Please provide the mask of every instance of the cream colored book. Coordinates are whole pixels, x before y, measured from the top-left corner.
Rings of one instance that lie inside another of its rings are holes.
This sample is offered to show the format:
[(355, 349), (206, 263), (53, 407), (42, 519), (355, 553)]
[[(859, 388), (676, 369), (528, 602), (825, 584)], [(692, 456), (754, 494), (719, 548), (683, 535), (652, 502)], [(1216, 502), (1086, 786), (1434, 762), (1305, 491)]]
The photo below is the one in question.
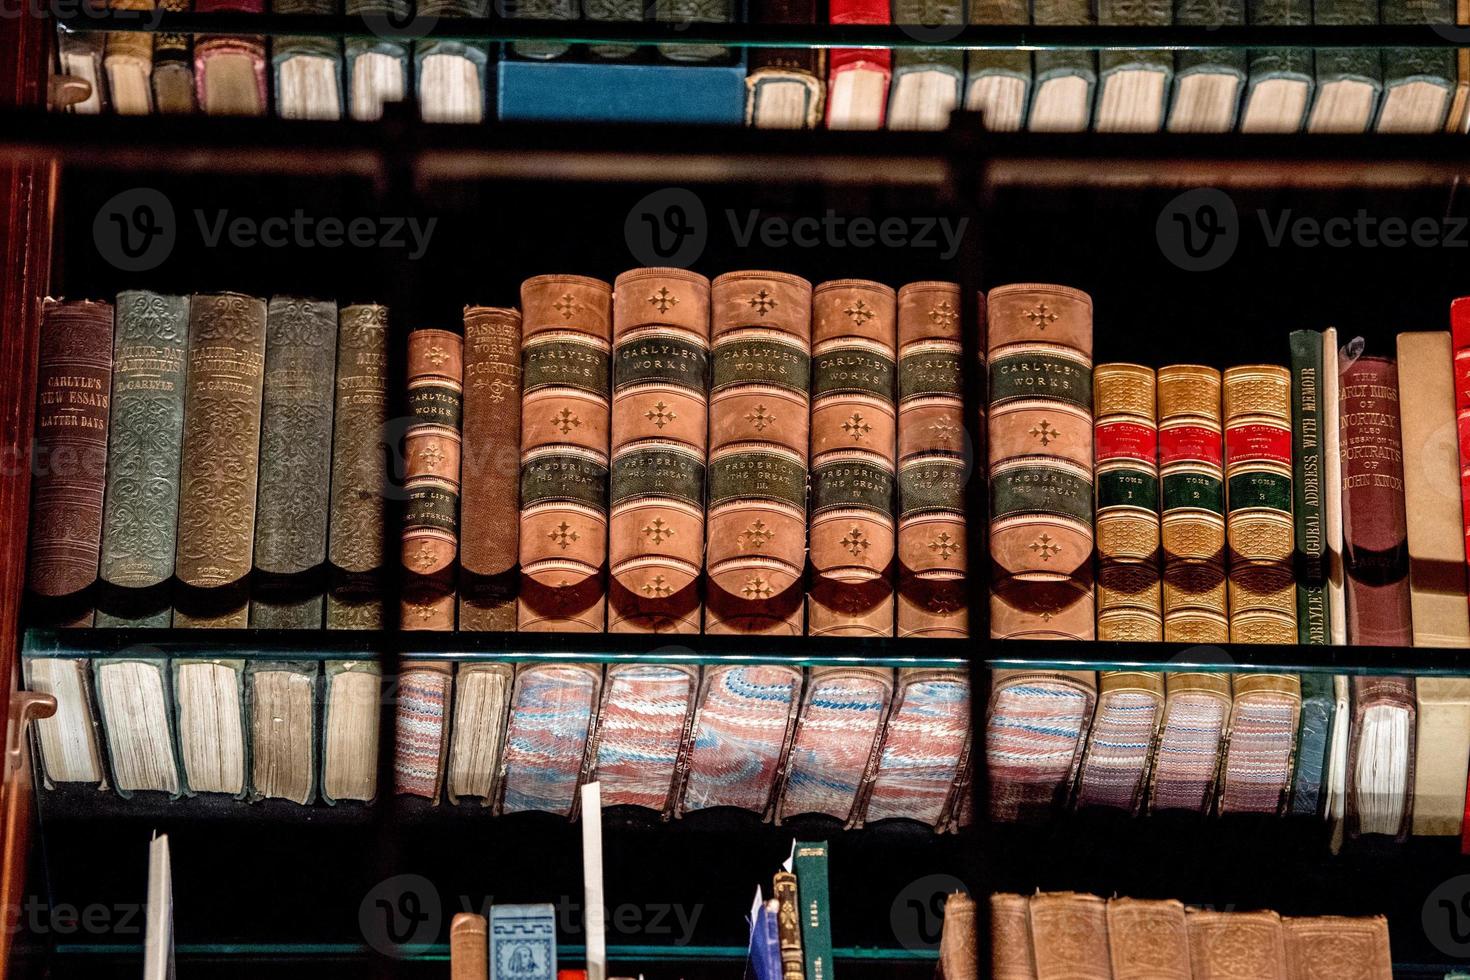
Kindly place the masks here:
[(1321, 413), (1321, 427), (1323, 434), (1323, 468), (1322, 483), (1325, 489), (1323, 517), (1328, 564), (1328, 581), (1330, 642), (1335, 645), (1347, 645), (1347, 635), (1343, 556), (1343, 531), (1341, 502), (1340, 416), (1339, 393), (1340, 372), (1339, 351), (1335, 327), (1323, 330), (1323, 375)]
[(1467, 782), (1467, 763), (1470, 759), (1470, 677), (1422, 677), (1417, 680), (1417, 752), (1413, 796), (1412, 834), (1426, 836), (1460, 836)]

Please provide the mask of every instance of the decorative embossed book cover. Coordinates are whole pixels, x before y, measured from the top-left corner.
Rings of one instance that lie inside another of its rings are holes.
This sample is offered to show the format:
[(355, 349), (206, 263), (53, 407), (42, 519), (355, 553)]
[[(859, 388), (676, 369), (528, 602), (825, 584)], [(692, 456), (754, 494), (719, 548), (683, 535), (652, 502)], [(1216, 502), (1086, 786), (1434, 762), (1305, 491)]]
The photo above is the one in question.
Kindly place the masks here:
[(1224, 643), (1229, 640), (1226, 589), (1226, 526), (1220, 372), (1204, 365), (1175, 365), (1160, 368), (1157, 374), (1161, 492), (1162, 593), (1165, 640), (1171, 642)]
[(1108, 899), (1106, 914), (1111, 966), (1113, 980), (1191, 980), (1191, 971), (1185, 909), (1181, 902), (1173, 900), (1140, 900), (1125, 898)]
[(694, 737), (680, 792), (678, 814), (720, 806), (736, 806), (769, 817), (800, 705), (803, 678), (800, 668), (774, 665), (716, 665), (705, 669), (694, 724)]
[(1197, 980), (1288, 980), (1285, 942), (1281, 919), (1275, 911), (1241, 912), (1220, 912), (1190, 908), (1185, 914), (1192, 976)]
[(433, 328), (415, 330), (408, 337), (407, 370), (407, 402), (409, 413), (402, 444), (405, 500), (400, 555), (405, 573), (400, 608), (401, 629), (451, 631), (455, 624), (455, 576), (459, 547), (459, 495), (461, 486), (463, 337), (451, 331)]
[(1103, 640), (1161, 641), (1163, 630), (1159, 565), (1160, 543), (1158, 444), (1155, 372), (1142, 364), (1099, 364), (1094, 371), (1096, 535), (1098, 557), (1097, 636)]
[(1030, 898), (1030, 921), (1037, 980), (1105, 980), (1111, 976), (1106, 901), (1095, 896), (1071, 892), (1037, 893)]
[[(1026, 896), (1006, 893), (998, 893), (990, 895), (990, 915), (991, 975), (994, 980), (1033, 980), (1037, 977), (1030, 920), (1030, 902)], [(975, 945), (974, 900), (960, 892), (946, 898), (943, 934), (941, 938), (941, 959), (947, 979), (950, 975), (950, 959), (944, 956), (950, 937), (951, 910), (965, 912), (965, 918), (956, 923), (957, 941), (953, 943), (953, 958), (958, 960), (956, 977), (974, 978), (979, 963), (968, 962), (978, 959)], [(969, 934), (968, 943), (962, 938), (967, 924)]]
[(1364, 917), (1318, 916), (1294, 917), (1283, 917), (1288, 980), (1391, 980), (1393, 974), (1388, 922), (1383, 916)]

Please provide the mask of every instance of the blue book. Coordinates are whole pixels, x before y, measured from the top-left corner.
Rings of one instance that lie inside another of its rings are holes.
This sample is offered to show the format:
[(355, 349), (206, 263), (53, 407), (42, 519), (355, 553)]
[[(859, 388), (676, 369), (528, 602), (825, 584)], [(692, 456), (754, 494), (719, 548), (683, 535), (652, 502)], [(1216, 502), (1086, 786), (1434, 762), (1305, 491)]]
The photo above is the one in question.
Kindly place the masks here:
[(777, 924), (777, 901), (763, 901), (761, 890), (757, 888), (749, 920), (750, 930), (750, 941), (744, 980), (783, 980)]
[(673, 122), (680, 123), (742, 125), (744, 120), (746, 65), (743, 51), (737, 63), (727, 65), (673, 64), (580, 63), (567, 61), (535, 62), (503, 58), (498, 65), (498, 106), (501, 119), (512, 120)]
[(554, 905), (547, 904), (493, 905), (489, 917), (490, 980), (555, 980), (557, 972), (555, 914)]
[(1323, 782), (1336, 704), (1332, 675), (1309, 672), (1301, 675), (1302, 700), (1297, 759), (1291, 795), (1290, 813), (1319, 816), (1323, 808)]

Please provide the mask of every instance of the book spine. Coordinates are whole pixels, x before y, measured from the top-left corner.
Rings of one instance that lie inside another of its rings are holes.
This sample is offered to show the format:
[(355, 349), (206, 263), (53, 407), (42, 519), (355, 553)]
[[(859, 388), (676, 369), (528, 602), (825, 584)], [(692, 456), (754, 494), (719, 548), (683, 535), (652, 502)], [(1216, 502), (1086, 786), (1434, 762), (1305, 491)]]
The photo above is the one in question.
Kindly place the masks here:
[(195, 295), (190, 302), (189, 360), (182, 453), (176, 577), (186, 589), (180, 593), (173, 625), (183, 627), (245, 627), (248, 623), (246, 584), (252, 565), (256, 510), (267, 313), (265, 300), (234, 293)]
[(1341, 508), (1342, 474), (1343, 463), (1340, 448), (1340, 371), (1336, 329), (1327, 327), (1322, 334), (1323, 350), (1322, 400), (1319, 407), (1322, 416), (1324, 511), (1328, 618), (1330, 642), (1334, 645), (1345, 645), (1347, 641), (1346, 599), (1343, 564), (1343, 525)]
[(708, 473), (706, 633), (802, 633), (803, 570), (806, 556), (807, 459), (809, 450), (812, 289), (808, 281), (781, 273), (748, 271), (725, 274), (713, 281), (711, 294), (712, 346)]
[(320, 628), (323, 620), (323, 587), (320, 571), (326, 559), (330, 496), (330, 450), (332, 434), (333, 386), (338, 318), (336, 302), (274, 297), (268, 305), (257, 516), (254, 548), (256, 578), (249, 625), (262, 628)]
[(385, 625), (384, 592), (386, 490), (389, 476), (382, 440), (388, 417), (387, 335), (389, 322), (388, 308), (378, 304), (344, 306), (339, 312), (333, 424), (328, 556), (330, 578), (325, 620), (328, 628), (382, 629)]
[(1301, 330), (1290, 333), (1293, 448), (1293, 505), (1298, 643), (1324, 646), (1330, 642), (1330, 632), (1326, 575), (1326, 544), (1323, 523), (1323, 440), (1321, 407), (1323, 363), (1321, 334), (1317, 331)]
[(798, 841), (793, 856), (793, 868), (797, 880), (801, 939), (805, 980), (831, 980), (833, 975), (828, 866), (828, 846), (826, 842)]
[(1230, 638), (1226, 611), (1225, 558), (1226, 531), (1220, 374), (1215, 369), (1197, 365), (1177, 365), (1161, 368), (1158, 373), (1158, 402), (1160, 422), (1161, 519), (1164, 637), (1167, 642), (1224, 643)]
[[(1470, 562), (1470, 296), (1453, 300), (1450, 307), (1450, 316), (1453, 359), (1456, 424), (1464, 538), (1467, 562)], [(1466, 809), (1470, 812), (1470, 801)]]
[(987, 298), (988, 322), (991, 593), (991, 634), (993, 638), (1092, 639), (1096, 636), (1093, 603), (1093, 463), (1092, 302), (1087, 294), (1062, 286), (1019, 284), (992, 289)]
[[(1173, 24), (1212, 27), (1246, 25), (1246, 0), (1173, 0)], [(1243, 83), (1247, 66), (1247, 51), (1240, 48), (1204, 48), (1180, 50), (1176, 53), (1175, 62), (1176, 77), (1198, 72), (1237, 74)]]
[[(974, 50), (967, 53), (965, 108), (985, 112), (987, 129), (1019, 129), (1025, 127), (1033, 73), (1031, 52), (1022, 51)], [(1030, 5), (1024, 0), (971, 0), (968, 22), (979, 25), (1026, 25), (1030, 23)], [(1002, 118), (1002, 113), (1011, 109), (1001, 98), (987, 95), (984, 89), (985, 80), (992, 77), (1017, 80), (1021, 86), (1021, 96), (1017, 116), (1012, 120)]]
[(1236, 643), (1296, 643), (1296, 601), (1292, 563), (1294, 553), (1290, 376), (1288, 369), (1272, 365), (1249, 365), (1226, 369), (1223, 380), (1227, 533), (1229, 552), (1229, 588), (1230, 639)]
[(453, 667), (449, 664), (430, 662), (404, 662), (399, 682), (395, 718), (394, 790), (395, 794), (421, 796), (437, 806), (444, 780), (444, 765), (448, 748), (449, 719), (452, 706)]
[[(500, 0), (496, 10), (506, 19), (561, 20), (573, 21), (579, 19), (578, 0)], [(538, 60), (550, 60), (566, 54), (570, 49), (569, 45), (557, 42), (513, 42), (508, 50), (517, 57)]]
[(1410, 645), (1413, 637), (1408, 566), (1407, 527), (1397, 371), (1393, 359), (1362, 356), (1342, 372), (1340, 392), (1340, 436), (1343, 465), (1342, 503), (1349, 640), (1356, 645)]
[(607, 496), (609, 478), (611, 289), (607, 283), (583, 276), (537, 276), (522, 283), (523, 337), (522, 345), (523, 385), (520, 485), (520, 552), (521, 580), (518, 602), (518, 627), (523, 631), (603, 632), (606, 612)]
[[(1330, 83), (1347, 79), (1363, 81), (1372, 85), (1376, 91), (1380, 87), (1382, 78), (1381, 48), (1343, 48), (1339, 49), (1316, 49), (1314, 53), (1318, 95), (1324, 86)], [(1353, 25), (1375, 25), (1379, 23), (1379, 4), (1373, 0), (1313, 0), (1313, 23), (1322, 26)], [(1374, 117), (1370, 111), (1369, 122)]]
[[(655, 20), (674, 23), (686, 28), (693, 24), (706, 23), (733, 23), (736, 19), (736, 0), (656, 0), (653, 7)], [(730, 48), (714, 45), (660, 44), (657, 50), (663, 57), (676, 62), (706, 62), (727, 58), (730, 54)]]
[[(640, 22), (644, 20), (644, 3), (640, 0), (584, 0), (583, 6), (586, 19), (590, 21), (613, 22)], [(606, 44), (596, 44), (588, 46), (588, 52), (598, 58), (617, 61), (633, 58), (639, 51), (637, 45)]]
[[(1110, 124), (1130, 121), (1108, 118), (1114, 113), (1123, 114), (1122, 104), (1114, 106), (1108, 90), (1108, 79), (1121, 72), (1141, 71), (1161, 74), (1164, 79), (1160, 100), (1157, 106), (1158, 123), (1162, 123), (1163, 110), (1169, 101), (1175, 59), (1170, 52), (1139, 50), (1104, 50), (1099, 53), (1099, 74), (1100, 86), (1097, 109), (1097, 127), (1101, 130)], [(1098, 24), (1102, 26), (1169, 26), (1173, 20), (1173, 5), (1171, 0), (1098, 0)], [(1159, 127), (1151, 121), (1146, 128), (1151, 131)], [(1129, 124), (1137, 127), (1137, 119)]]
[(969, 636), (965, 581), (967, 572), (965, 496), (967, 438), (963, 419), (960, 290), (956, 283), (919, 281), (900, 288), (897, 299), (899, 355), (898, 382), (898, 556), (897, 634), (960, 638)]
[[(892, 0), (891, 6), (893, 23), (900, 25), (910, 25), (930, 31), (943, 31), (947, 28), (958, 28), (966, 22), (966, 12), (963, 0)], [(965, 67), (965, 51), (934, 46), (925, 48), (905, 48), (894, 51), (894, 89), (901, 85), (901, 76), (910, 72), (930, 70), (940, 71), (953, 76), (955, 99), (957, 104)]]
[[(1379, 676), (1353, 676), (1352, 683), (1353, 720), (1351, 727), (1346, 810), (1350, 835), (1379, 834), (1402, 840), (1408, 833), (1412, 820), (1412, 807), (1416, 765), (1417, 698), (1415, 677)], [(1393, 715), (1402, 715), (1404, 739), (1392, 737)], [(1372, 713), (1378, 714), (1377, 725), (1368, 723)]]
[(407, 630), (453, 630), (455, 625), (455, 565), (458, 552), (463, 360), (463, 337), (443, 329), (419, 329), (409, 333), (407, 360), (407, 399), (409, 421), (403, 438), (405, 507), (401, 554), (405, 577), (400, 608), (400, 626)]
[(97, 625), (167, 627), (172, 620), (167, 585), (174, 572), (188, 340), (188, 297), (129, 291), (118, 294), (113, 349), (112, 401), (107, 467), (107, 493), (102, 525), (100, 579), (116, 591), (100, 598)]
[(516, 565), (519, 546), (518, 474), (521, 424), (522, 371), (521, 362), (521, 315), (514, 309), (469, 306), (464, 312), (464, 343), (463, 428), (459, 626), (461, 630), (514, 632), (516, 625)]
[[(1080, 78), (1086, 82), (1085, 107), (1081, 121), (1081, 128), (1086, 129), (1091, 119), (1097, 78), (1097, 52), (1081, 49), (1034, 51), (1034, 84), (1033, 105), (1046, 83), (1055, 79)], [(1098, 22), (1091, 0), (1034, 0), (1032, 23), (1041, 26), (1091, 26)]]
[(819, 284), (812, 297), (811, 504), (808, 547), (812, 573), (807, 607), (808, 635), (892, 636), (894, 620), (893, 563), (895, 548), (894, 494), (896, 430), (895, 376), (896, 335), (894, 291), (879, 283), (860, 280), (838, 280)]
[[(873, 128), (883, 128), (886, 121), (887, 91), (892, 71), (893, 55), (890, 49), (834, 48), (829, 51), (829, 92), (827, 125), (831, 126), (832, 103), (830, 95), (842, 73), (855, 70), (879, 72), (884, 80), (884, 94), (879, 103)], [(834, 25), (863, 24), (882, 25), (891, 23), (890, 0), (828, 0), (828, 21)]]
[[(747, 53), (749, 69), (747, 80), (746, 124), (755, 126), (778, 125), (793, 128), (816, 128), (821, 121), (823, 108), (825, 51), (807, 48), (752, 48)], [(817, 22), (817, 0), (768, 0), (755, 6), (749, 13), (752, 24), (815, 26)], [(780, 83), (782, 92), (791, 84), (799, 84), (804, 92), (795, 110), (782, 98), (779, 105), (766, 106), (764, 100), (768, 91), (776, 92), (776, 83)]]
[(490, 975), (488, 959), (488, 925), (485, 916), (472, 913), (457, 913), (452, 920), (450, 932), (450, 980), (486, 980)]
[(701, 628), (700, 575), (704, 553), (704, 511), (707, 446), (709, 335), (709, 283), (703, 276), (680, 269), (649, 268), (619, 275), (614, 288), (613, 326), (608, 630), (614, 632), (698, 633)]
[[(1398, 131), (1439, 131), (1443, 129), (1450, 105), (1452, 92), (1459, 80), (1456, 49), (1451, 47), (1427, 48), (1409, 48), (1390, 47), (1382, 49), (1382, 63), (1384, 90), (1383, 108), (1387, 108), (1396, 88), (1417, 83), (1439, 87), (1444, 93), (1439, 117), (1422, 126), (1405, 126)], [(1436, 25), (1449, 37), (1456, 22), (1457, 0), (1398, 0), (1380, 5), (1381, 24), (1406, 26)], [(1381, 127), (1378, 131), (1392, 131)]]
[(805, 980), (805, 962), (802, 949), (797, 877), (793, 872), (783, 870), (775, 874), (773, 884), (773, 894), (779, 905), (777, 924), (781, 964), (781, 973), (783, 980)]
[(1302, 708), (1297, 742), (1298, 746), (1289, 807), (1291, 813), (1318, 817), (1323, 813), (1324, 789), (1328, 748), (1335, 709), (1332, 675), (1313, 672), (1301, 674)]
[(1098, 563), (1097, 639), (1159, 642), (1163, 632), (1159, 566), (1160, 541), (1158, 440), (1154, 369), (1132, 364), (1101, 364), (1094, 371), (1096, 531)]
[[(268, 86), (267, 49), (265, 37), (257, 35), (198, 35), (193, 48), (195, 91), (198, 107), (207, 114), (246, 115), (265, 115), (269, 106)], [(248, 59), (251, 67), (251, 84), (248, 92), (237, 88), (235, 78), (226, 83), (211, 77), (210, 63), (217, 56)], [(202, 13), (225, 12), (265, 14), (266, 0), (196, 0), (196, 11)]]
[[(274, 37), (270, 44), (276, 114), (284, 118), (309, 118), (305, 109), (309, 96), (307, 86), (314, 84), (290, 69), (290, 62), (297, 57), (330, 61), (332, 66), (331, 87), (325, 94), (329, 96), (330, 106), (323, 105), (315, 110), (315, 118), (341, 119), (343, 104), (343, 52), (341, 39), (323, 36), (284, 35)], [(268, 0), (272, 14), (288, 15), (332, 15), (339, 11), (337, 0)], [(431, 13), (426, 2), (424, 12), (427, 17)]]
[[(108, 77), (108, 86), (113, 95), (113, 109), (118, 114), (147, 115), (153, 111), (153, 93), (148, 77), (152, 70), (154, 41), (151, 33), (144, 31), (113, 31), (106, 35), (104, 64)], [(151, 12), (154, 8), (153, 0), (108, 0), (107, 8), (117, 11)], [(140, 79), (143, 83), (135, 87), (123, 80)]]
[[(1263, 81), (1286, 79), (1298, 81), (1306, 87), (1301, 116), (1295, 120), (1289, 131), (1298, 131), (1305, 118), (1305, 108), (1310, 102), (1311, 92), (1315, 82), (1313, 51), (1308, 48), (1266, 48), (1249, 50), (1249, 91), (1246, 98), (1247, 109), (1243, 118), (1249, 118), (1248, 108), (1256, 87)], [(1312, 0), (1247, 0), (1247, 22), (1252, 25), (1269, 26), (1304, 26), (1312, 24)]]
[[(151, 81), (156, 111), (161, 114), (191, 114), (195, 109), (192, 46), (192, 35), (168, 32), (160, 32), (154, 35), (153, 50), (153, 68)], [(168, 12), (188, 12), (192, 6), (191, 0), (158, 0), (157, 9)]]

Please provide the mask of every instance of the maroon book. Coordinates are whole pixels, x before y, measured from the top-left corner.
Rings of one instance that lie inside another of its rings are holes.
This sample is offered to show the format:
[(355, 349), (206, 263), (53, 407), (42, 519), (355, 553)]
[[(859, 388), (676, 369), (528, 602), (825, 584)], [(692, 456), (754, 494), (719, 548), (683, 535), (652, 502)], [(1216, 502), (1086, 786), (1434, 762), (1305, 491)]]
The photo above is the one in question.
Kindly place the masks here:
[(1361, 357), (1342, 373), (1340, 387), (1340, 452), (1342, 463), (1342, 501), (1348, 637), (1352, 645), (1411, 645), (1412, 633), (1402, 446), (1396, 364), (1391, 358)]
[[(227, 115), (265, 115), (268, 107), (266, 46), (264, 37), (202, 35), (196, 39), (194, 48), (196, 97), (200, 108), (208, 114)], [(265, 0), (195, 0), (195, 10), (199, 13), (265, 13)]]

